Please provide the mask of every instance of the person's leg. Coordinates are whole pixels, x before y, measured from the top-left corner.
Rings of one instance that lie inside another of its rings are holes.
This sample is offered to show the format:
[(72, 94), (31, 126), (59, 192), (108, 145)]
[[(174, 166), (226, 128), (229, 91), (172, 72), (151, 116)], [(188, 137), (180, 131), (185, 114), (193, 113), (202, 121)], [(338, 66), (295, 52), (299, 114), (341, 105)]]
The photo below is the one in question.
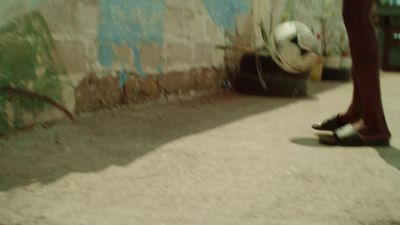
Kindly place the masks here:
[[(351, 74), (353, 81), (353, 94), (352, 99), (350, 105), (347, 110), (341, 113), (334, 117), (327, 120), (320, 124), (313, 124), (313, 128), (317, 130), (332, 130), (332, 128), (336, 129), (340, 127), (349, 123), (354, 123), (358, 121), (362, 118), (362, 105), (360, 97), (359, 88), (357, 83), (357, 78), (354, 74), (354, 70), (353, 69)], [(345, 15), (349, 13), (349, 3), (345, 2), (346, 5), (344, 7), (343, 16), (346, 18), (350, 17)], [(347, 29), (351, 29), (351, 25), (352, 24), (348, 23)], [(349, 20), (348, 18), (344, 20)]]
[(326, 120), (319, 124), (313, 124), (312, 127), (313, 129), (323, 131), (333, 131), (339, 128), (344, 125), (351, 123), (351, 124), (356, 122), (359, 121), (362, 116), (362, 112), (361, 101), (358, 87), (357, 82), (354, 81), (355, 77), (353, 76), (353, 95), (352, 100), (350, 105), (346, 111)]
[(362, 109), (361, 102), (358, 85), (357, 86), (356, 78), (352, 74), (353, 80), (353, 95), (351, 103), (349, 107), (346, 112), (339, 114), (338, 121), (339, 124), (345, 125), (345, 124), (357, 122), (362, 116)]
[(353, 64), (354, 91), (353, 102), (350, 108), (350, 112), (354, 108), (356, 112), (361, 108), (361, 120), (354, 125), (365, 139), (377, 139), (390, 138), (390, 133), (386, 123), (382, 105), (379, 76), (379, 48), (375, 30), (372, 23), (371, 12), (374, 0), (344, 0), (343, 14), (349, 37)]

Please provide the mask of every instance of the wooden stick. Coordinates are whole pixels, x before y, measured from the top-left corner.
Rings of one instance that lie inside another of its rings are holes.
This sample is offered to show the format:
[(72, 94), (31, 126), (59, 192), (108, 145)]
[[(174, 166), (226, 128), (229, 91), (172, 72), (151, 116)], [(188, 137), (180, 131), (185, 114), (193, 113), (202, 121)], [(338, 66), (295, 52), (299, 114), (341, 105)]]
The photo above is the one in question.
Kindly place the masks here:
[(8, 85), (4, 85), (6, 86), (0, 86), (0, 92), (5, 91), (5, 92), (15, 94), (24, 97), (34, 99), (36, 99), (47, 102), (48, 103), (55, 107), (64, 113), (72, 120), (74, 120), (74, 115), (67, 109), (63, 106), (58, 103), (54, 100), (47, 96), (43, 95), (30, 91), (18, 88), (15, 88)]
[(216, 48), (223, 50), (228, 50), (239, 51), (247, 53), (255, 53), (256, 51), (265, 50), (267, 49), (265, 47), (253, 48), (242, 46), (227, 46), (217, 45)]

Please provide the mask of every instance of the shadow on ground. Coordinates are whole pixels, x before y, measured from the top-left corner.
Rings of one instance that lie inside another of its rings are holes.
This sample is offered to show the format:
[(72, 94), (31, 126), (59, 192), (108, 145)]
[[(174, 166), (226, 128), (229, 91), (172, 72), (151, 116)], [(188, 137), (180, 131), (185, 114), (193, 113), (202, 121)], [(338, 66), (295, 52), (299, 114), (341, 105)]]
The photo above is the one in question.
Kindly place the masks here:
[(390, 146), (388, 147), (383, 147), (375, 148), (375, 149), (383, 160), (390, 165), (391, 165), (400, 171), (400, 149), (395, 148), (395, 147)]
[[(376, 147), (374, 148), (378, 153), (381, 158), (388, 164), (400, 171), (400, 149), (398, 149), (392, 146), (387, 146), (389, 147)], [(319, 144), (318, 139), (317, 137), (313, 138), (296, 138), (291, 140), (291, 142), (295, 144), (304, 146), (311, 147), (321, 148), (321, 144)], [(352, 151), (350, 150), (355, 148), (353, 147), (349, 147), (349, 151)]]
[[(61, 123), (47, 129), (39, 128), (0, 140), (0, 191), (4, 191), (38, 182), (44, 184), (52, 183), (71, 173), (84, 173), (100, 171), (110, 166), (125, 166), (160, 146), (182, 137), (202, 132), (252, 115), (286, 106), (305, 99), (272, 98), (253, 96), (239, 96), (235, 95), (209, 98), (166, 106), (155, 109), (126, 110), (103, 112), (80, 116), (75, 124)], [(335, 88), (343, 83), (328, 82), (312, 84), (312, 96), (318, 93)], [(310, 101), (316, 98), (309, 98)]]
[(314, 138), (296, 138), (291, 140), (292, 143), (303, 146), (312, 147), (319, 147), (317, 148), (321, 147), (321, 145), (318, 141), (318, 138), (316, 137)]

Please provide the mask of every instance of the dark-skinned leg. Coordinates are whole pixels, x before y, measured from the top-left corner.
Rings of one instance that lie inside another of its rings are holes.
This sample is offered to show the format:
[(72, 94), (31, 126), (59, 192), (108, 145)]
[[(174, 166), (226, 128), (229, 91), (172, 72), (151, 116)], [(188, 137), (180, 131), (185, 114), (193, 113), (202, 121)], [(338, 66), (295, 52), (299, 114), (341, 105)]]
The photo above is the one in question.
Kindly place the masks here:
[[(386, 139), (390, 139), (390, 133), (386, 123), (382, 105), (379, 76), (379, 49), (376, 35), (371, 18), (371, 12), (373, 5), (373, 0), (345, 0), (344, 3), (343, 15), (348, 32), (353, 62), (353, 74), (355, 85), (355, 94), (353, 98), (353, 103), (358, 102), (355, 105), (361, 106), (362, 111), (361, 120), (355, 123), (354, 126), (360, 133), (364, 139), (373, 140)], [(357, 92), (359, 95), (357, 98)]]

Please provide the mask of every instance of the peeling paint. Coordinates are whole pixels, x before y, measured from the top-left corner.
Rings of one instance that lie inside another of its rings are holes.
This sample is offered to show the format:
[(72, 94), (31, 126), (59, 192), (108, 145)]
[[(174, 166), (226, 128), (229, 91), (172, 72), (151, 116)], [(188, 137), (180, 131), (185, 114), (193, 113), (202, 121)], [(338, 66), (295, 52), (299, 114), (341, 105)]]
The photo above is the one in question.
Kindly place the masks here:
[[(61, 101), (61, 91), (60, 81), (58, 76), (64, 72), (54, 56), (54, 47), (53, 40), (46, 22), (39, 12), (33, 12), (16, 19), (0, 29), (0, 66), (0, 85), (11, 85), (20, 88), (51, 96), (56, 100)], [(47, 108), (47, 104), (38, 100), (27, 99), (19, 96), (8, 96), (4, 92), (0, 94), (0, 133), (8, 129), (11, 122), (4, 118), (12, 118), (12, 127), (19, 128), (24, 126), (24, 112), (29, 112), (36, 116), (41, 112)], [(11, 104), (13, 112), (11, 117), (10, 108), (7, 104)]]
[(133, 54), (132, 49), (128, 46), (129, 45), (125, 42), (120, 45), (112, 44), (111, 45), (112, 50), (115, 57), (113, 60), (112, 64), (112, 68), (115, 70), (124, 69), (131, 71), (137, 72), (135, 67), (136, 63), (135, 55)]
[[(115, 0), (111, 1), (107, 0), (101, 0), (100, 3), (101, 10), (99, 34), (98, 36), (99, 44), (98, 56), (100, 64), (107, 67), (111, 67), (115, 61), (121, 60), (115, 53), (113, 50), (113, 46), (121, 47), (122, 45), (126, 44), (134, 56), (134, 65), (135, 69), (140, 75), (144, 76), (146, 75), (141, 62), (141, 54), (139, 48), (140, 44), (144, 43), (149, 44), (156, 44), (161, 47), (163, 40), (163, 21), (165, 10), (165, 4), (164, 0), (149, 0), (145, 1), (139, 0), (132, 0), (128, 1), (122, 0)], [(123, 63), (133, 63), (126, 60), (122, 59)]]
[[(80, 112), (111, 107), (121, 103), (121, 97), (127, 89), (130, 97), (136, 101), (142, 98), (147, 99), (158, 98), (165, 93), (182, 93), (186, 90), (195, 90), (219, 85), (219, 75), (207, 71), (216, 70), (223, 66), (223, 53), (213, 49), (212, 44), (221, 44), (225, 41), (224, 32), (239, 36), (248, 31), (237, 27), (245, 26), (243, 21), (250, 21), (252, 0), (107, 0), (0, 0), (0, 83), (14, 86), (50, 96), (61, 102), (64, 98), (68, 109)], [(53, 116), (47, 108), (47, 104), (1, 93), (0, 98), (0, 132), (9, 128), (24, 126), (28, 120), (36, 121)], [(69, 73), (64, 77), (65, 71), (59, 67), (55, 52), (59, 54)], [(71, 84), (68, 88), (60, 83)], [(78, 76), (80, 81), (74, 81)]]
[(251, 12), (251, 0), (203, 0), (203, 2), (214, 22), (218, 25), (221, 30), (225, 30), (231, 32), (235, 31), (236, 25), (236, 20), (237, 16)]

